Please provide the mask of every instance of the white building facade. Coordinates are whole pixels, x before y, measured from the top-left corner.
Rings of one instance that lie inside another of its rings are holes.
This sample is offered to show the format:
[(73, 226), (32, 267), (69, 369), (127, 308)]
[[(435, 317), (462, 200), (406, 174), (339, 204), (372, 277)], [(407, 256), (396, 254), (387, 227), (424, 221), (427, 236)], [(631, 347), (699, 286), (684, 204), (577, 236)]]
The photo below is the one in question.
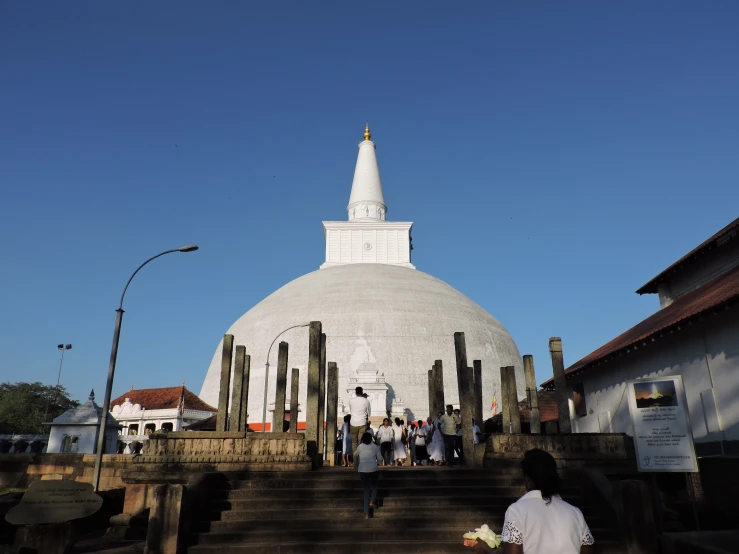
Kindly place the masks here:
[(213, 407), (206, 404), (185, 387), (184, 384), (180, 387), (157, 388), (151, 389), (132, 389), (111, 402), (111, 414), (121, 425), (118, 448), (119, 453), (137, 453), (152, 432), (168, 432), (179, 431), (190, 424), (210, 418), (218, 411)]
[[(630, 380), (681, 375), (683, 379), (693, 434), (698, 454), (739, 453), (739, 236), (739, 219), (737, 219), (638, 290), (640, 294), (659, 294), (660, 310), (634, 327), (570, 367), (567, 371), (573, 429), (578, 432), (619, 432), (632, 433), (625, 383)], [(542, 386), (551, 388), (554, 384), (549, 381)]]
[[(100, 421), (103, 409), (94, 402), (94, 391), (92, 391), (87, 402), (75, 408), (71, 408), (53, 420), (50, 424), (49, 440), (46, 453), (95, 453), (97, 449), (97, 444)], [(118, 434), (120, 426), (113, 416), (107, 418), (104, 446), (104, 453), (115, 453)]]

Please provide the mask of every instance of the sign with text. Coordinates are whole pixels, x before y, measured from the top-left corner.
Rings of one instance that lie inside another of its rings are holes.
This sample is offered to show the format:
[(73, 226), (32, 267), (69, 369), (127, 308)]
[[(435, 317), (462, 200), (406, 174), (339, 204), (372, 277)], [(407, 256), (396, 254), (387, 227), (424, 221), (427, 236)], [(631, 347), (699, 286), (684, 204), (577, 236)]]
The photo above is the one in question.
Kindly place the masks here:
[(644, 472), (697, 472), (698, 468), (690, 423), (681, 376), (644, 380), (630, 381), (626, 383), (628, 400), (633, 427), (638, 469)]
[(72, 481), (56, 480), (43, 480), (32, 483), (22, 498), (19, 504), (10, 509), (6, 515), (6, 521), (11, 524), (22, 525), (66, 522), (91, 515), (99, 510), (103, 502), (102, 498), (94, 492), (91, 484)]

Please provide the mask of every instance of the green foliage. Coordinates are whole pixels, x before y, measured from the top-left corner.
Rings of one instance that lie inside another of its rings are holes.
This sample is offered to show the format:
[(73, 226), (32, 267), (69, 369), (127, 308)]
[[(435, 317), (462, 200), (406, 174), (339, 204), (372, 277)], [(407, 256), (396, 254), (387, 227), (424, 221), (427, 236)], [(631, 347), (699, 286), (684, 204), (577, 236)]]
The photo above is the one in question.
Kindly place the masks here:
[(46, 386), (39, 382), (33, 383), (18, 382), (20, 383), (6, 383), (0, 384), (0, 434), (33, 434), (48, 433), (48, 426), (43, 426), (42, 422), (49, 422), (70, 408), (78, 406), (79, 402), (70, 399), (69, 395), (64, 387)]

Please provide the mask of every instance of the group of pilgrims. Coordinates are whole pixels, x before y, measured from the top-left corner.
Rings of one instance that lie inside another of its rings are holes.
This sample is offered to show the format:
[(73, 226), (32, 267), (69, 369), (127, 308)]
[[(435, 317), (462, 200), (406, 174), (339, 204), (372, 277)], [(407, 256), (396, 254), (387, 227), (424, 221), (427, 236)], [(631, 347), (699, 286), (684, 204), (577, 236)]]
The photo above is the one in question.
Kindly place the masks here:
[[(345, 416), (342, 425), (337, 429), (336, 446), (337, 464), (341, 455), (340, 462), (343, 467), (353, 466), (352, 453), (356, 449), (363, 434), (369, 433), (375, 446), (379, 451), (384, 466), (405, 466), (410, 459), (409, 466), (433, 466), (454, 465), (456, 453), (458, 463), (462, 463), (462, 430), (460, 410), (448, 405), (445, 412), (438, 412), (435, 418), (431, 415), (425, 420), (411, 421), (407, 426), (405, 421), (397, 417), (393, 421), (386, 417), (377, 429), (373, 429), (369, 421), (369, 403), (360, 386), (356, 388), (356, 396), (350, 403), (350, 413)], [(479, 444), (481, 436), (480, 429), (473, 418), (473, 429), (474, 443)]]

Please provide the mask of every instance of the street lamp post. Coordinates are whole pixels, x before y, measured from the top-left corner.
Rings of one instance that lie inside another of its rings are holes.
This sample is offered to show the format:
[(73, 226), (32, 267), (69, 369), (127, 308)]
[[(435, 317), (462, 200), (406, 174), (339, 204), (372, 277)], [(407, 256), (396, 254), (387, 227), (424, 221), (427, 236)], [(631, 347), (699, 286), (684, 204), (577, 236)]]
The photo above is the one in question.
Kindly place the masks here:
[(94, 491), (98, 491), (106, 429), (109, 409), (119, 341), (122, 318), (124, 311), (122, 308), (124, 297), (128, 287), (135, 276), (146, 264), (157, 258), (170, 253), (179, 252), (192, 252), (198, 250), (198, 246), (194, 245), (188, 245), (176, 249), (165, 251), (150, 258), (140, 265), (133, 273), (127, 282), (122, 293), (117, 313), (108, 372), (103, 406), (97, 440), (96, 458), (93, 479), (93, 483)]
[[(289, 330), (300, 327), (306, 327), (310, 325), (310, 323), (304, 323), (289, 327), (278, 334), (272, 342), (268, 350), (267, 359), (265, 366), (265, 375), (264, 394), (263, 409), (262, 432), (266, 432), (266, 422), (267, 404), (268, 388), (269, 366), (269, 356), (275, 341), (283, 334)], [(291, 419), (294, 414), (290, 414)]]
[[(64, 354), (65, 350), (69, 350), (72, 349), (72, 344), (58, 344), (57, 349), (61, 351), (60, 364), (58, 374), (58, 378), (55, 391), (54, 399), (52, 404), (55, 405), (56, 401), (57, 401), (60, 383)], [(46, 410), (45, 411), (44, 421), (46, 421), (48, 417), (49, 401), (47, 396)]]

